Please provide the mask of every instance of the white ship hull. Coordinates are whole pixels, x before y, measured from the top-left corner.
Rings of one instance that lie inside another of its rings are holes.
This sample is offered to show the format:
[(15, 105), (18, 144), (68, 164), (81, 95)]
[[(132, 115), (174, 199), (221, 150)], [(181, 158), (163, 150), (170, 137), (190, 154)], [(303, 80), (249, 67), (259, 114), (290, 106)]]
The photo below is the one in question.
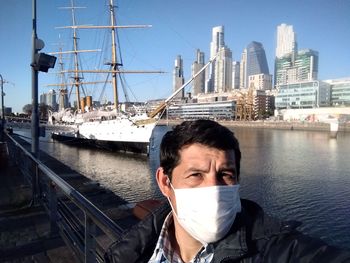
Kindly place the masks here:
[(140, 126), (135, 124), (131, 121), (127, 119), (114, 119), (116, 120), (95, 121), (82, 123), (78, 127), (79, 136), (82, 138), (95, 140), (117, 142), (122, 142), (149, 143), (151, 135), (156, 123), (147, 124)]
[[(157, 123), (155, 119), (147, 121), (143, 123), (140, 121), (145, 120), (144, 116), (139, 116), (134, 118), (123, 115), (113, 115), (96, 118), (99, 112), (91, 112), (90, 115), (85, 114), (73, 117), (69, 120), (74, 120), (74, 125), (73, 123), (63, 126), (57, 123), (51, 123), (54, 130), (57, 130), (52, 133), (52, 138), (67, 143), (101, 147), (119, 151), (142, 153), (148, 154), (149, 145), (153, 130)], [(62, 115), (59, 119), (56, 113), (55, 120), (62, 120)]]

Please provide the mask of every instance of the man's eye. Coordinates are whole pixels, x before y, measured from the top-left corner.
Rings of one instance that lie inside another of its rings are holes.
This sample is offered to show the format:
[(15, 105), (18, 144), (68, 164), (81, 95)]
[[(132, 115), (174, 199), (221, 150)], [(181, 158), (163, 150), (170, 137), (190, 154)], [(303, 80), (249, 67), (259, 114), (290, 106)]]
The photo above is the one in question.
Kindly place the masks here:
[(232, 178), (233, 180), (234, 176), (235, 175), (228, 173), (223, 173), (222, 176), (226, 178)]
[(189, 175), (195, 177), (200, 177), (201, 175), (201, 173), (193, 173)]
[(236, 175), (230, 172), (223, 172), (221, 173), (220, 173), (219, 177), (220, 177), (225, 180), (232, 181), (236, 181)]

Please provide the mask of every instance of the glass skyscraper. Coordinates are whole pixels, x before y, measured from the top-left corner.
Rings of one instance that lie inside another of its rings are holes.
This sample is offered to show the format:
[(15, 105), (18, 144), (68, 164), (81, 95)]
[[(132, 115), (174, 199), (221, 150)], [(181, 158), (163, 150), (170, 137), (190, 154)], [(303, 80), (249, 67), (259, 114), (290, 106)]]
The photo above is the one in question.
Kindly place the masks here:
[(215, 61), (215, 62), (210, 65), (207, 72), (207, 78), (205, 90), (206, 93), (226, 91), (232, 89), (232, 53), (229, 48), (225, 46), (224, 37), (224, 26), (217, 26), (212, 29), (212, 40), (210, 44), (210, 58), (212, 58), (220, 52)]
[(307, 81), (317, 80), (318, 76), (318, 52), (310, 49), (305, 49), (297, 52), (297, 54), (288, 54), (280, 58), (276, 58), (275, 63), (275, 86), (279, 87), (282, 85)]
[[(180, 55), (178, 55), (175, 61), (175, 66), (173, 72), (173, 90), (174, 92), (178, 90), (184, 83), (184, 82), (183, 61)], [(184, 98), (184, 89), (178, 93), (175, 97), (175, 98), (180, 99)]]
[[(193, 84), (192, 91), (195, 96), (201, 93), (204, 93), (205, 89), (205, 72), (203, 72), (193, 80)], [(197, 48), (196, 56), (196, 60), (192, 65), (192, 76), (193, 76), (203, 68), (205, 64), (204, 52), (202, 52), (198, 49)]]
[(246, 85), (248, 84), (249, 76), (259, 74), (269, 74), (268, 64), (267, 61), (265, 51), (262, 44), (259, 42), (253, 41), (248, 45), (246, 49), (247, 51), (246, 69), (245, 80)]

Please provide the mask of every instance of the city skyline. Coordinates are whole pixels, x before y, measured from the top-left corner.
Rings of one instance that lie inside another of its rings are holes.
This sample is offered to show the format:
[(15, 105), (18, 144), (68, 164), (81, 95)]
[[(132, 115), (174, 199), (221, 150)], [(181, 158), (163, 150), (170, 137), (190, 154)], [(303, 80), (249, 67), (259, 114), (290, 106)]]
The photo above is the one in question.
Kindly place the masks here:
[[(263, 44), (270, 69), (273, 73), (276, 43), (276, 27), (283, 23), (292, 25), (297, 35), (298, 49), (310, 48), (319, 52), (319, 80), (327, 79), (349, 77), (350, 59), (348, 47), (350, 32), (350, 19), (347, 14), (350, 10), (350, 2), (341, 0), (331, 1), (323, 0), (319, 1), (313, 0), (308, 1), (299, 6), (296, 1), (281, 2), (272, 0), (265, 4), (258, 1), (218, 1), (214, 4), (209, 1), (184, 1), (170, 2), (166, 6), (160, 1), (153, 0), (147, 3), (132, 1), (119, 1), (120, 24), (153, 24), (152, 28), (144, 30), (131, 30), (126, 34), (121, 35), (121, 40), (126, 40), (125, 65), (130, 69), (158, 69), (168, 72), (160, 76), (149, 76), (144, 79), (130, 77), (130, 85), (140, 101), (168, 97), (172, 90), (172, 74), (174, 59), (179, 53), (183, 59), (185, 80), (189, 79), (191, 72), (191, 64), (195, 61), (197, 48), (203, 51), (207, 61), (210, 53), (211, 29), (222, 24), (225, 28), (225, 45), (233, 52), (233, 60), (239, 61), (244, 48), (253, 40)], [(5, 106), (12, 107), (14, 111), (20, 111), (24, 105), (31, 102), (31, 76), (30, 72), (31, 48), (31, 3), (14, 0), (3, 4), (0, 12), (1, 46), (0, 75), (12, 84), (4, 84), (5, 98)], [(63, 33), (54, 27), (69, 25), (68, 12), (56, 9), (60, 6), (66, 6), (68, 1), (37, 1), (38, 37), (44, 40), (46, 47), (41, 51), (46, 53), (55, 51), (56, 47), (52, 44), (58, 42), (58, 35)], [(88, 6), (77, 13), (78, 23), (107, 24), (98, 20), (104, 14), (105, 4), (99, 7), (96, 2), (82, 0), (76, 2), (78, 6)], [(43, 86), (53, 82), (53, 74), (58, 68), (56, 63), (56, 68), (48, 73), (39, 73), (39, 95), (51, 89)], [(85, 38), (87, 33), (83, 32), (80, 39)], [(127, 54), (130, 58), (126, 59)]]

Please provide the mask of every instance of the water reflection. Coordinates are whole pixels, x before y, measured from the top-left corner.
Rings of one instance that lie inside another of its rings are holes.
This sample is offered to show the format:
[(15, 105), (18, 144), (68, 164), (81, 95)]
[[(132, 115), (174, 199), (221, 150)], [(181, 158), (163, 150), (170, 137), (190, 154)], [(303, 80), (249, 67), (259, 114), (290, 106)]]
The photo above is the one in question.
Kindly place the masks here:
[(350, 230), (349, 212), (350, 188), (349, 164), (347, 158), (350, 154), (350, 135), (341, 133), (336, 140), (330, 139), (327, 132), (310, 132), (298, 131), (234, 129), (235, 133), (240, 142), (243, 156), (242, 162), (241, 191), (241, 196), (257, 201), (270, 214), (287, 219), (295, 219), (303, 222), (302, 228), (303, 232), (322, 237), (331, 243), (343, 246), (350, 247), (350, 238), (348, 234)]
[[(243, 158), (241, 167), (241, 196), (256, 201), (264, 208), (266, 212), (284, 219), (295, 219), (303, 222), (302, 231), (325, 239), (329, 243), (350, 248), (350, 211), (349, 207), (350, 199), (350, 180), (348, 156), (350, 156), (350, 133), (339, 133), (337, 139), (330, 139), (328, 132), (321, 132), (234, 128), (234, 132), (240, 143)], [(151, 152), (149, 157), (115, 153), (98, 150), (85, 149), (69, 146), (59, 143), (54, 143), (49, 139), (40, 143), (40, 147), (74, 169), (102, 184), (130, 202), (136, 202), (150, 198), (162, 198), (154, 178), (155, 170), (158, 166), (159, 143), (162, 136), (170, 127), (161, 126), (156, 128), (151, 147)]]

